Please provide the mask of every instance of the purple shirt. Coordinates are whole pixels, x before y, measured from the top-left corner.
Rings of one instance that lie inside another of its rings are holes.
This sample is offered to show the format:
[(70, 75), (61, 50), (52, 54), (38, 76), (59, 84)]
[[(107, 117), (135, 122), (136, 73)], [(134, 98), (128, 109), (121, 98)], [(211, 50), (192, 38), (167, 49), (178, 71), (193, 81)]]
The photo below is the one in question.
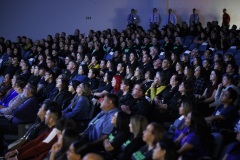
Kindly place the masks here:
[[(181, 143), (181, 147), (182, 146), (186, 143), (193, 145), (193, 148), (185, 153), (184, 152), (183, 157), (187, 158), (188, 159), (195, 159), (200, 157), (209, 156), (209, 152), (203, 145), (201, 142), (200, 137), (196, 134), (197, 133), (193, 131), (189, 131), (189, 129), (186, 135), (183, 139)], [(185, 128), (183, 132), (187, 131), (186, 130)]]

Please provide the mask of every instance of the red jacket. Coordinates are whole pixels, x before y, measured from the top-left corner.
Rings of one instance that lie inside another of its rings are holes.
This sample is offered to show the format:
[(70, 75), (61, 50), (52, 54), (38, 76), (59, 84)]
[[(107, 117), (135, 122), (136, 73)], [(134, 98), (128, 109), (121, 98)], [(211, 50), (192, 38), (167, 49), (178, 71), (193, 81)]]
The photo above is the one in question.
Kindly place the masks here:
[[(40, 135), (35, 139), (29, 142), (23, 146), (18, 149), (18, 156), (17, 154), (18, 160), (25, 160), (29, 159), (34, 160), (41, 160), (46, 157), (47, 153), (48, 153), (52, 146), (57, 140), (56, 130), (52, 128), (54, 128), (55, 127), (49, 128), (48, 128)], [(46, 138), (48, 137), (48, 142), (46, 142)], [(51, 136), (48, 135), (52, 134), (51, 135)]]

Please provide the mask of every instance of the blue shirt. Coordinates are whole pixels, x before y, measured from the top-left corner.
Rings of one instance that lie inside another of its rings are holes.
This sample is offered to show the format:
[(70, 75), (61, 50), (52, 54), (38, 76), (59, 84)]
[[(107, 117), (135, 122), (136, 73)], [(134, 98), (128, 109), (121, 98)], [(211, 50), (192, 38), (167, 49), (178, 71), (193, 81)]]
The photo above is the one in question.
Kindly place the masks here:
[(0, 105), (5, 106), (3, 107), (8, 107), (9, 102), (15, 97), (19, 94), (13, 89), (11, 89), (7, 95), (1, 100), (3, 101), (0, 101)]
[(239, 142), (235, 142), (231, 144), (227, 150), (226, 154), (227, 154), (226, 160), (239, 160), (240, 158), (240, 143)]
[(117, 112), (120, 110), (117, 108), (115, 108), (106, 112), (102, 111), (93, 119), (91, 121), (89, 124), (87, 129), (83, 132), (84, 137), (86, 138), (91, 142), (95, 141), (99, 139), (104, 135), (109, 135), (112, 131), (114, 127), (111, 123), (112, 116)]

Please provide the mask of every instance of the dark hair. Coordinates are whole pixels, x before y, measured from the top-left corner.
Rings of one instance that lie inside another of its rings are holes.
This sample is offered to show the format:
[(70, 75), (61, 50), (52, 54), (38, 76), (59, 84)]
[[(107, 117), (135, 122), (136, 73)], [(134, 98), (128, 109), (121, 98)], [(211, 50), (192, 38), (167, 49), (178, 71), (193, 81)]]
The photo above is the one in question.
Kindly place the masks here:
[(141, 90), (143, 95), (145, 94), (146, 90), (146, 88), (144, 84), (140, 83), (135, 85), (139, 85), (140, 89)]
[(166, 151), (165, 154), (165, 158), (163, 159), (168, 160), (177, 160), (178, 157), (176, 145), (174, 144), (172, 140), (167, 139), (163, 139), (158, 142), (161, 148), (161, 149)]
[(30, 91), (32, 95), (35, 95), (37, 91), (37, 88), (33, 85), (29, 83), (27, 83), (27, 86)]
[(127, 86), (129, 86), (129, 91), (131, 91), (133, 87), (133, 82), (129, 79), (123, 79), (122, 82), (124, 84)]
[(73, 87), (76, 92), (76, 90), (77, 86), (81, 83), (80, 82), (76, 80), (72, 80), (71, 84)]
[(233, 88), (229, 87), (227, 90), (229, 93), (229, 98), (232, 99), (232, 103), (234, 103), (236, 101), (237, 97), (237, 93)]
[(16, 78), (15, 86), (20, 87), (22, 89), (26, 86), (27, 82), (23, 80), (17, 79)]
[(52, 102), (51, 105), (50, 104), (48, 111), (49, 109), (50, 113), (55, 117), (53, 117), (56, 122), (58, 121), (56, 120), (59, 120), (61, 118), (62, 114), (61, 109), (57, 102)]
[(223, 77), (226, 77), (231, 83), (231, 85), (234, 81), (234, 80), (233, 76), (232, 76), (228, 74), (224, 74)]
[(80, 67), (81, 66), (83, 71), (85, 75), (89, 72), (88, 66), (85, 64), (83, 64), (78, 67)]
[(155, 122), (152, 122), (148, 125), (152, 125), (153, 128), (152, 133), (154, 136), (153, 144), (156, 145), (158, 141), (161, 141), (159, 140), (163, 139), (164, 135), (164, 128), (159, 123)]
[(130, 116), (130, 115), (122, 111), (121, 111), (119, 112), (118, 113), (116, 123), (116, 127), (118, 131), (129, 131)]
[(76, 128), (76, 124), (74, 120), (72, 119), (60, 118), (62, 119), (59, 119), (56, 123), (55, 128), (56, 128), (61, 131), (63, 131), (63, 130), (68, 128), (75, 129)]
[(62, 87), (63, 89), (67, 89), (69, 84), (69, 80), (65, 78), (61, 78), (62, 83)]
[(95, 75), (95, 77), (98, 77), (99, 73), (98, 69), (94, 68), (89, 69), (93, 72), (91, 73)]
[(65, 129), (62, 135), (63, 135), (62, 139), (63, 137), (62, 145), (61, 149), (58, 151), (57, 152), (55, 156), (55, 159), (59, 158), (65, 155), (70, 146), (72, 142), (76, 141), (79, 137), (78, 132), (77, 134), (76, 130), (70, 128), (66, 128), (68, 129)]
[(108, 93), (110, 94), (105, 95), (108, 99), (112, 101), (113, 104), (116, 108), (118, 105), (118, 96), (114, 94)]
[(185, 90), (185, 94), (188, 96), (192, 96), (194, 93), (194, 87), (192, 82), (188, 81), (184, 81), (181, 83), (183, 83)]
[(205, 147), (210, 147), (211, 141), (212, 140), (211, 131), (206, 122), (204, 118), (196, 111), (192, 111), (191, 114), (191, 123), (189, 127), (189, 130), (192, 131), (196, 132), (197, 134), (200, 138), (201, 143), (205, 145)]
[(47, 111), (53, 102), (51, 99), (45, 99), (42, 104), (43, 105), (44, 104), (45, 105), (44, 110)]
[(87, 144), (89, 143), (83, 140), (79, 140), (81, 141), (76, 141), (72, 143), (72, 144), (74, 148), (75, 154), (79, 154), (82, 158), (83, 157), (88, 153), (90, 152), (91, 148), (90, 144)]
[(107, 74), (107, 81), (110, 82), (111, 82), (112, 78), (113, 78), (113, 74), (115, 74), (111, 71), (108, 71), (104, 74)]

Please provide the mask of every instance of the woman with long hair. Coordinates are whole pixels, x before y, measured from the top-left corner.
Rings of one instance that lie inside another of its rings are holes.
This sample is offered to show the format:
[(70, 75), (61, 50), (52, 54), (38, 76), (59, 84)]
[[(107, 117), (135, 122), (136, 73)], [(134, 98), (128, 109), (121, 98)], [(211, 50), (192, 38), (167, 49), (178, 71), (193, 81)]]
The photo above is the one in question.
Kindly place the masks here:
[(60, 160), (67, 159), (67, 155), (66, 153), (70, 146), (72, 142), (76, 141), (79, 137), (77, 132), (73, 129), (67, 128), (63, 130), (62, 134), (58, 137), (58, 141), (52, 146), (51, 153), (49, 159), (50, 160)]
[(147, 126), (148, 122), (148, 121), (146, 118), (146, 117), (139, 115), (135, 115), (130, 118), (130, 120), (129, 127), (132, 134), (132, 136), (128, 138), (128, 140), (124, 142), (121, 148), (121, 151), (116, 158), (117, 160), (121, 160), (126, 159), (124, 160), (130, 159), (131, 155), (135, 152), (140, 148), (144, 146), (145, 144), (145, 143), (142, 138), (143, 134), (143, 132)]
[(178, 158), (177, 150), (175, 145), (172, 141), (167, 139), (162, 139), (164, 140), (160, 140), (157, 144), (156, 147), (153, 152), (153, 156), (152, 159), (157, 160), (177, 160)]
[(129, 138), (131, 134), (130, 133), (129, 128), (128, 126), (130, 121), (130, 117), (127, 113), (120, 111), (121, 112), (116, 112), (113, 116), (111, 122), (114, 126), (114, 127), (113, 131), (109, 134), (108, 138), (104, 140), (103, 145), (105, 150), (104, 155), (105, 155), (105, 159), (113, 159), (119, 153), (121, 149), (121, 145)]
[(76, 90), (76, 94), (77, 93), (73, 99), (72, 99), (71, 103), (67, 108), (62, 111), (62, 117), (67, 118), (71, 118), (75, 120), (76, 121), (85, 120), (89, 118), (90, 111), (91, 105), (90, 99), (91, 89), (89, 83), (86, 82), (79, 84)]
[(113, 88), (111, 92), (115, 94), (118, 94), (120, 92), (120, 88), (122, 81), (122, 76), (118, 75), (114, 75), (116, 76), (113, 76), (112, 81), (111, 80), (112, 86)]
[(183, 159), (197, 159), (203, 157), (209, 156), (212, 145), (213, 140), (211, 134), (210, 129), (207, 124), (203, 117), (200, 116), (199, 113), (193, 111), (193, 112), (188, 113), (188, 114), (185, 120), (185, 125), (189, 127), (185, 129), (182, 134), (183, 134), (182, 138), (180, 148), (177, 152), (181, 155)]
[(138, 157), (143, 157), (140, 159), (144, 160), (143, 159), (147, 160), (148, 159), (152, 159), (152, 157), (153, 151), (156, 146), (157, 142), (163, 139), (164, 134), (164, 130), (162, 126), (159, 124), (155, 122), (153, 122), (149, 124), (148, 125), (144, 131), (143, 134), (143, 140), (146, 144), (146, 145), (142, 147), (137, 151), (132, 154), (131, 159), (132, 160), (138, 160)]

